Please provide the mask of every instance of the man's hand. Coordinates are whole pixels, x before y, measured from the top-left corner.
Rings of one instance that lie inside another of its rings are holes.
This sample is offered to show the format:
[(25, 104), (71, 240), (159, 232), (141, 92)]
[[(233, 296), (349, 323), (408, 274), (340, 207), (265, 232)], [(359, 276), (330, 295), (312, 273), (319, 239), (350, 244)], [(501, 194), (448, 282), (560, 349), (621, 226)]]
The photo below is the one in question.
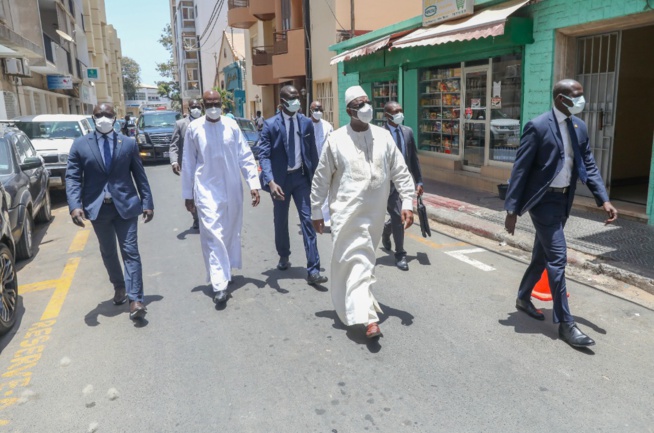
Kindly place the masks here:
[(70, 214), (73, 222), (76, 225), (83, 228), (86, 227), (84, 223), (85, 219), (83, 210), (78, 208), (79, 209), (74, 209)]
[(321, 219), (317, 220), (312, 220), (313, 226), (316, 232), (320, 234), (323, 234), (324, 228), (324, 219)]
[(251, 189), (252, 206), (255, 207), (259, 205), (260, 199), (259, 191), (256, 189), (252, 190)]
[(153, 219), (153, 214), (154, 216), (153, 210), (149, 209), (145, 209), (147, 210), (143, 210), (143, 217), (144, 223), (148, 223), (149, 222)]
[(278, 200), (282, 201), (286, 198), (285, 197), (284, 193), (281, 187), (273, 181), (270, 181), (269, 185), (271, 193), (271, 195), (274, 200)]
[(181, 168), (179, 164), (176, 162), (172, 164), (172, 169), (173, 173), (179, 176), (181, 172)]
[(507, 215), (505, 219), (505, 229), (510, 235), (514, 235), (516, 223), (517, 221), (517, 215), (515, 214), (507, 214)]
[(196, 211), (196, 207), (193, 199), (185, 199), (185, 206), (188, 212), (193, 213), (197, 212)]
[(402, 217), (402, 221), (405, 230), (412, 226), (413, 225), (414, 219), (413, 212), (410, 210), (402, 210), (401, 217)]
[(422, 185), (418, 185), (416, 189), (416, 190), (417, 197), (423, 196), (424, 190)]
[(604, 223), (607, 225), (617, 220), (618, 216), (618, 212), (616, 208), (609, 202), (605, 202), (602, 206), (603, 208), (607, 213), (609, 217)]

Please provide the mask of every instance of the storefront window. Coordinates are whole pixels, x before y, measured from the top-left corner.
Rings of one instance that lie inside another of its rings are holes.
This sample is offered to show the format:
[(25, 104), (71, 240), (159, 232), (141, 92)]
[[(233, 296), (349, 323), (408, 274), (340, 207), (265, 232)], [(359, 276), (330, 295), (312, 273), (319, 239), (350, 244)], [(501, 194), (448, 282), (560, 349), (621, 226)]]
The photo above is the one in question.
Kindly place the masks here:
[(436, 67), (419, 70), (419, 149), (448, 154), (459, 155), (459, 145), (461, 93), (461, 68), (459, 64), (453, 66)]
[(520, 140), (521, 87), (521, 54), (496, 57), (492, 59), (492, 81), (490, 127), (490, 149), (489, 160), (514, 163)]
[(386, 122), (384, 111), (385, 104), (390, 101), (397, 101), (398, 96), (397, 93), (397, 83), (394, 79), (393, 81), (373, 82), (372, 85), (372, 92), (373, 94), (372, 103), (374, 110), (373, 124), (383, 127)]

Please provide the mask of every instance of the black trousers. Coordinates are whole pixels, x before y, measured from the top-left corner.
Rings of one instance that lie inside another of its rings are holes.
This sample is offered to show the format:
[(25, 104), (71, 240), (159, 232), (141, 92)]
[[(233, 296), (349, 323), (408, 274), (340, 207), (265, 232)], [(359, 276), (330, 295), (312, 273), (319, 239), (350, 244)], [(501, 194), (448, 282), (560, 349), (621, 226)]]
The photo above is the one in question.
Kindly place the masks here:
[(395, 244), (395, 257), (397, 261), (406, 256), (406, 252), (404, 249), (404, 227), (402, 223), (402, 218), (401, 214), (402, 208), (402, 202), (398, 191), (393, 187), (389, 196), (387, 204), (387, 210), (390, 215), (390, 219), (386, 221), (384, 227), (382, 235), (383, 239), (390, 239), (391, 233)]

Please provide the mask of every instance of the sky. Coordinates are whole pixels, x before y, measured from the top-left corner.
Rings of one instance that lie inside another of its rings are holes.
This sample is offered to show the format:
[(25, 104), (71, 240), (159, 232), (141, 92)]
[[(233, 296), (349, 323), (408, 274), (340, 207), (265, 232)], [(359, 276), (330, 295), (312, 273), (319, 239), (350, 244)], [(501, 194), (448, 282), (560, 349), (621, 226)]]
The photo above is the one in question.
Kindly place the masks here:
[(164, 79), (156, 72), (156, 63), (161, 63), (169, 59), (169, 54), (161, 45), (158, 40), (165, 25), (170, 23), (170, 11), (169, 0), (105, 0), (107, 22), (115, 27), (121, 40), (122, 54), (135, 60), (141, 66), (141, 83), (148, 84), (153, 84)]

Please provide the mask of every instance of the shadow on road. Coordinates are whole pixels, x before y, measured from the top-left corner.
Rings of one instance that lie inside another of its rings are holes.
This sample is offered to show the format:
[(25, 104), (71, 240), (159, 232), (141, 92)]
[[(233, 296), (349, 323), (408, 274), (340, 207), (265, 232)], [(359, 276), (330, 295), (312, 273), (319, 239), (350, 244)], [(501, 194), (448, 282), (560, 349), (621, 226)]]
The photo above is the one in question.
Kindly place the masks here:
[(23, 297), (19, 295), (17, 299), (16, 310), (16, 319), (10, 331), (6, 334), (0, 338), (0, 355), (4, 350), (10, 343), (16, 335), (20, 329), (20, 325), (25, 312), (25, 309), (23, 303)]
[[(284, 271), (281, 271), (275, 268), (264, 272), (261, 274), (266, 276), (265, 284), (282, 294), (287, 294), (290, 292), (280, 286), (280, 280), (286, 280), (297, 279), (306, 280), (306, 268), (302, 267), (291, 267)], [(315, 286), (316, 288), (321, 287), (317, 290), (323, 291), (321, 286)]]
[(191, 227), (182, 232), (178, 233), (176, 237), (180, 240), (186, 240), (187, 235), (194, 234), (195, 234), (199, 235), (199, 229), (194, 229)]
[[(100, 324), (98, 320), (99, 316), (102, 316), (111, 318), (123, 314), (129, 314), (129, 305), (127, 302), (122, 305), (114, 305), (112, 300), (108, 300), (98, 304), (96, 308), (87, 313), (84, 320), (87, 326), (94, 327)], [(158, 295), (145, 295), (143, 303), (147, 306), (153, 302), (157, 302), (162, 300), (164, 296)], [(144, 319), (139, 322), (135, 322), (135, 326), (140, 327), (144, 327), (149, 323)]]

